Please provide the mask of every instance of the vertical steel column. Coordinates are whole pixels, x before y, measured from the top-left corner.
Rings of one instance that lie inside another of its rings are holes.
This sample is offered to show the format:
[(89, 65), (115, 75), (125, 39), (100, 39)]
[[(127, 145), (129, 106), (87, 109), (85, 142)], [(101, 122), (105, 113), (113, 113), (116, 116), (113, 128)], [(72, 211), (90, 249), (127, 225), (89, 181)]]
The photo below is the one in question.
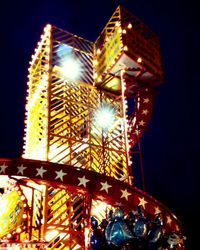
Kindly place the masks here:
[(128, 181), (131, 186), (132, 182), (132, 179), (131, 181), (132, 174), (132, 170), (130, 166), (129, 165), (129, 148), (128, 133), (128, 129), (126, 119), (126, 105), (125, 101), (126, 101), (125, 97), (125, 93), (126, 89), (125, 82), (123, 77), (125, 72), (125, 70), (123, 67), (120, 71), (121, 90), (122, 106), (123, 125), (124, 126), (123, 131), (124, 129), (124, 134), (125, 148), (126, 162), (128, 170)]

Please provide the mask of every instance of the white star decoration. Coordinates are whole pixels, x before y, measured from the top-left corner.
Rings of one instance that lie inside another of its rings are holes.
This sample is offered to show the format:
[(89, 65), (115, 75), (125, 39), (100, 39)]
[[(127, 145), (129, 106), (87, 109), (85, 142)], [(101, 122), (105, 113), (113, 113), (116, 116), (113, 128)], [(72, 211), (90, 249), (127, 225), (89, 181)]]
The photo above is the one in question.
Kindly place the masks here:
[(100, 191), (101, 191), (105, 190), (108, 194), (108, 188), (113, 187), (107, 183), (107, 180), (105, 183), (101, 182), (102, 187), (101, 187)]
[(137, 197), (139, 198), (139, 202), (138, 206), (141, 206), (145, 209), (146, 202), (147, 204), (148, 202), (144, 200), (144, 197), (140, 198), (141, 197)]
[(143, 101), (143, 103), (149, 103), (149, 98), (144, 98)]
[(61, 170), (59, 171), (55, 171), (56, 175), (56, 178), (54, 179), (56, 179), (60, 178), (63, 182), (63, 176), (67, 175), (67, 173), (65, 173)]
[(161, 209), (160, 211), (159, 207), (155, 207), (154, 210), (155, 208), (155, 213), (153, 214), (157, 214), (161, 213)]
[(63, 184), (59, 184), (59, 188), (64, 189), (66, 189), (66, 185), (65, 184), (61, 185)]
[(114, 206), (118, 206), (119, 207), (123, 206), (123, 204), (119, 202), (115, 202)]
[(4, 162), (3, 165), (0, 165), (0, 173), (5, 173), (5, 171), (8, 166), (7, 165), (6, 166)]
[(22, 163), (21, 165), (17, 167), (18, 169), (18, 170), (17, 174), (21, 174), (24, 175), (23, 171), (24, 173), (24, 170), (28, 167), (24, 167)]
[(107, 199), (103, 196), (99, 195), (98, 194), (97, 199), (103, 202)]
[(86, 183), (90, 181), (91, 180), (86, 179), (84, 175), (82, 178), (79, 178), (78, 176), (79, 182), (78, 186), (83, 185), (85, 187), (86, 187)]
[(40, 175), (43, 179), (43, 174), (48, 170), (43, 169), (43, 166), (39, 167), (41, 168), (36, 168), (37, 172), (36, 176)]
[(167, 216), (167, 222), (166, 223), (170, 225), (172, 221), (170, 216)]
[(144, 110), (142, 110), (142, 114), (147, 115), (148, 114), (148, 110), (146, 109)]
[(121, 190), (122, 194), (120, 198), (126, 198), (124, 199), (128, 200), (128, 196), (132, 194), (128, 192), (126, 188), (125, 190)]
[(139, 125), (142, 126), (144, 126), (145, 123), (142, 119), (140, 122), (139, 120)]
[(178, 225), (175, 226), (176, 230), (177, 231), (181, 230), (180, 229)]
[(139, 130), (137, 129), (136, 128), (134, 134), (139, 135)]

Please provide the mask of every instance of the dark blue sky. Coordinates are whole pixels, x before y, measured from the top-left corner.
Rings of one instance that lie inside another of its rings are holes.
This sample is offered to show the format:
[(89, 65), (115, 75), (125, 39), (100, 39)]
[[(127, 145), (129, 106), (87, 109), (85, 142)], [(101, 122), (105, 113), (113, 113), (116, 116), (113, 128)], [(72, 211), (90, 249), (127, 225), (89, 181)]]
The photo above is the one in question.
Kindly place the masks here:
[[(188, 249), (194, 250), (194, 244), (198, 242), (197, 234), (199, 214), (199, 162), (199, 99), (200, 84), (198, 75), (200, 53), (199, 44), (199, 15), (197, 6), (192, 1), (170, 0), (139, 0), (120, 0), (134, 15), (139, 17), (159, 35), (161, 44), (161, 53), (165, 77), (163, 85), (158, 86), (153, 115), (149, 127), (142, 140), (142, 145), (146, 190), (169, 207), (182, 221), (188, 241)], [(6, 1), (0, 8), (0, 19), (1, 23), (0, 34), (0, 50), (1, 54), (0, 63), (1, 78), (0, 83), (0, 115), (1, 119), (0, 128), (0, 157), (16, 157), (21, 155), (23, 130), (24, 110), (27, 76), (29, 62), (45, 25), (49, 23), (88, 39), (94, 41), (110, 17), (120, 1), (109, 0), (93, 1), (64, 0), (23, 1)]]

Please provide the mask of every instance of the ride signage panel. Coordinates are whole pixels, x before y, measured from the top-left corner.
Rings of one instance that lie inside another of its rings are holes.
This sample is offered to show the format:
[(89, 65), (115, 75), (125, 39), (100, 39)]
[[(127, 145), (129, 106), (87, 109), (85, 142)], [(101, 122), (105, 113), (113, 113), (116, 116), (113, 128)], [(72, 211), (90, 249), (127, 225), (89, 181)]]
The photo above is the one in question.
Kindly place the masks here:
[(23, 203), (18, 192), (15, 190), (6, 194), (1, 197), (0, 198), (0, 226), (0, 237), (4, 236), (5, 235), (16, 228), (18, 226), (21, 224), (22, 216), (23, 216), (24, 208)]

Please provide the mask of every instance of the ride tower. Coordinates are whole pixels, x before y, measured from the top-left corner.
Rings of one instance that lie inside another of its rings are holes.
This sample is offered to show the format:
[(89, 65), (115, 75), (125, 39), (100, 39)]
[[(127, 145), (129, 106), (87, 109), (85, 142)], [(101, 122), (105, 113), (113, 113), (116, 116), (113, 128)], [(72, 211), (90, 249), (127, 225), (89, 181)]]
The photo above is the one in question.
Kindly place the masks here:
[[(160, 57), (159, 38), (140, 20), (123, 7), (119, 5), (95, 42), (89, 41), (49, 24), (45, 28), (31, 61), (29, 70), (26, 106), (23, 155), (21, 159), (1, 159), (1, 174), (6, 175), (7, 189), (1, 187), (3, 191), (2, 198), (9, 205), (13, 201), (8, 211), (0, 215), (0, 221), (4, 221), (0, 236), (2, 246), (29, 249), (61, 249), (65, 250), (88, 249), (107, 249), (112, 246), (121, 249), (131, 244), (130, 240), (141, 241), (145, 236), (138, 236), (136, 232), (132, 232), (128, 240), (114, 241), (106, 226), (101, 230), (96, 226), (107, 219), (112, 210), (118, 211), (117, 217), (130, 211), (145, 210), (141, 213), (151, 217), (162, 214), (162, 228), (169, 234), (166, 243), (170, 247), (168, 240), (171, 232), (180, 232), (181, 226), (175, 215), (161, 203), (143, 191), (134, 186), (132, 170), (131, 149), (139, 140), (146, 128), (150, 119), (153, 107), (154, 87), (162, 82), (163, 74)], [(105, 240), (95, 239), (95, 230), (107, 232)], [(134, 112), (129, 115), (128, 108), (128, 103), (134, 105)], [(185, 249), (181, 239), (174, 246), (179, 245), (180, 249)], [(147, 230), (144, 222), (143, 227), (146, 238)], [(137, 220), (132, 224), (136, 225)]]

